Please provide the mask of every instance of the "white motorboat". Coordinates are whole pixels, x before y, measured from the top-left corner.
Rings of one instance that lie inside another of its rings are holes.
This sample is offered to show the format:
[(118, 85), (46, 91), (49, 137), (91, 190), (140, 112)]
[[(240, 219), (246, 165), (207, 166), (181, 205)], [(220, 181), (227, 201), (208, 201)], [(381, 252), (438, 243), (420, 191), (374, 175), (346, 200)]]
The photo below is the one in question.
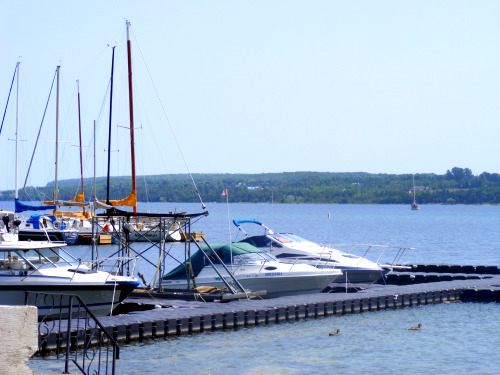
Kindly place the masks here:
[(261, 249), (264, 249), (274, 256), (281, 262), (290, 263), (294, 264), (298, 262), (316, 267), (320, 269), (336, 269), (341, 270), (344, 274), (344, 278), (337, 279), (336, 282), (365, 283), (374, 283), (381, 279), (391, 268), (381, 266), (363, 257), (341, 251), (331, 247), (317, 244), (290, 233), (275, 233), (269, 228), (259, 221), (252, 219), (246, 219), (242, 220), (233, 220), (233, 222), (243, 233), (247, 234), (240, 225), (246, 223), (256, 224), (264, 228), (264, 234), (247, 237), (237, 243), (248, 243)]
[[(100, 268), (92, 267), (92, 262), (83, 262), (75, 259), (63, 249), (65, 243), (59, 243), (36, 241), (19, 241), (15, 233), (0, 233), (0, 304), (9, 305), (24, 305), (26, 300), (26, 292), (30, 292), (26, 303), (38, 306), (38, 317), (58, 313), (50, 310), (62, 308), (63, 312), (68, 310), (69, 304), (67, 296), (63, 299), (61, 307), (56, 297), (47, 297), (46, 293), (78, 295), (95, 315), (107, 315), (129, 294), (140, 284), (134, 277), (120, 276), (115, 272), (102, 271), (104, 263), (111, 268), (111, 262), (115, 262), (114, 267), (124, 262), (135, 262), (130, 258), (117, 258), (110, 260), (100, 259), (94, 263)], [(76, 299), (72, 304), (77, 304)]]
[[(335, 269), (321, 269), (305, 264), (287, 264), (279, 262), (276, 258), (263, 250), (245, 243), (235, 243), (223, 245), (212, 245), (212, 250), (205, 245), (190, 257), (191, 270), (187, 261), (163, 276), (158, 285), (166, 289), (187, 289), (196, 286), (212, 286), (218, 288), (226, 287), (224, 280), (230, 285), (234, 284), (233, 277), (246, 289), (252, 291), (267, 291), (264, 297), (268, 298), (291, 295), (315, 293), (320, 292), (331, 283), (337, 279), (343, 279), (342, 271)], [(202, 251), (212, 260), (208, 261)], [(194, 278), (194, 284), (191, 278), (191, 274)]]

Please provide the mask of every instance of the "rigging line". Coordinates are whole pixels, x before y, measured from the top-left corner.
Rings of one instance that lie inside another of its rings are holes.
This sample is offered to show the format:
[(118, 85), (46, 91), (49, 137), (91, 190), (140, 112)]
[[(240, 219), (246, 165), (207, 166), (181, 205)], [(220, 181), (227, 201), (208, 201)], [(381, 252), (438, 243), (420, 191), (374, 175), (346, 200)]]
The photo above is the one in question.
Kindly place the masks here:
[[(111, 80), (108, 80), (108, 82), (104, 96), (102, 100), (99, 112), (97, 118), (97, 120), (95, 120), (97, 127), (100, 123), (101, 125), (101, 120), (103, 115), (104, 109), (104, 107), (107, 102), (107, 97), (110, 90)], [(94, 152), (93, 148), (92, 147), (92, 152), (90, 152), (91, 147), (88, 148), (89, 152), (86, 154), (85, 159), (85, 165), (90, 162), (89, 161), (90, 157)], [(93, 133), (89, 139), (88, 144), (87, 142), (88, 146), (94, 138), (96, 134)], [(97, 149), (95, 152), (97, 153)], [(97, 157), (97, 155), (94, 156)]]
[(2, 121), (0, 128), (0, 134), (1, 134), (7, 110), (10, 97), (12, 90), (13, 85), (17, 70), (17, 66), (19, 65), (16, 65), (16, 67), (14, 71), (14, 73), (11, 84), (8, 96), (6, 105), (3, 116)]
[(54, 74), (53, 80), (51, 86), (45, 108), (41, 123), (39, 129), (34, 148), (31, 158), (30, 162), (21, 194), (20, 195), (19, 200), (21, 200), (26, 187), (27, 182), (32, 165), (35, 154), (39, 139), (44, 120), (48, 106), (50, 99), (55, 79), (57, 74), (57, 69)]
[[(171, 124), (161, 99), (155, 84), (153, 80), (148, 66), (145, 60), (144, 56), (138, 42), (137, 45), (149, 76), (160, 104), (165, 117), (170, 128), (172, 134), (177, 146), (185, 165), (190, 177), (196, 193), (197, 194), (202, 206), (202, 210), (206, 208), (205, 204), (204, 204), (198, 189), (191, 172), (185, 158), (177, 138), (173, 128)], [(132, 29), (132, 33), (137, 42), (137, 40), (134, 32)]]

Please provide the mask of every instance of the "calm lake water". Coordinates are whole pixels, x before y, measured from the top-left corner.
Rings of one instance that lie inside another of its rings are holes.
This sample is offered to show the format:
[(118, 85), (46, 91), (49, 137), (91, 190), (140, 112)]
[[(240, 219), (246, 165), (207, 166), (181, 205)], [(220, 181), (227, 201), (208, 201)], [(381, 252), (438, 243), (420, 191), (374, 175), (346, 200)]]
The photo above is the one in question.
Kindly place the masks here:
[[(500, 373), (500, 336), (497, 331), (500, 324), (500, 305), (493, 303), (452, 303), (333, 317), (245, 329), (198, 334), (184, 337), (156, 340), (122, 346), (118, 369), (119, 374), (302, 374), (376, 374), (381, 373), (404, 374), (495, 374)], [(405, 253), (400, 262), (500, 265), (500, 206), (421, 206), (420, 211), (411, 211), (409, 205), (287, 205), (253, 204), (219, 204), (208, 204), (209, 215), (192, 224), (192, 231), (205, 233), (209, 243), (227, 243), (231, 232), (231, 240), (242, 238), (227, 218), (251, 218), (260, 220), (276, 231), (292, 232), (316, 242), (327, 244), (357, 243), (390, 245), (416, 248)], [(200, 204), (148, 204), (140, 208), (154, 212), (180, 211), (201, 212)], [(63, 367), (48, 362), (43, 365), (38, 362), (30, 365), (39, 372), (60, 372)], [(153, 273), (142, 260), (137, 267), (148, 276)], [(76, 253), (88, 254), (88, 247), (80, 246), (69, 248)], [(419, 332), (408, 331), (407, 327), (423, 323), (423, 329)], [(176, 244), (169, 250), (176, 254), (182, 254), (182, 246)], [(327, 334), (334, 329), (341, 329), (341, 336), (331, 337)], [(146, 254), (154, 260), (158, 252), (152, 250)], [(374, 253), (367, 256), (375, 261), (379, 255)], [(111, 248), (100, 247), (102, 252), (112, 252)]]

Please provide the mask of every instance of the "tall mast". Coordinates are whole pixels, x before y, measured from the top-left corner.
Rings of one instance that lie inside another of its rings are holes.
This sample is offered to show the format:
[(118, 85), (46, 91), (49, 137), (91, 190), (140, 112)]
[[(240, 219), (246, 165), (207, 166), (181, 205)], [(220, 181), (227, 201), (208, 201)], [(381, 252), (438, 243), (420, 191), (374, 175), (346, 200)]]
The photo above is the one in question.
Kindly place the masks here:
[[(129, 33), (130, 22), (127, 19), (126, 23), (127, 43), (128, 67), (128, 74), (129, 96), (129, 102), (130, 124), (130, 131), (131, 153), (131, 161), (132, 183), (132, 191), (136, 192), (136, 182), (135, 163), (134, 130), (133, 102), (132, 74), (131, 48), (131, 45)], [(136, 213), (137, 211), (137, 207), (135, 204), (133, 207), (133, 212)]]
[(94, 200), (98, 200), (95, 198), (97, 197), (96, 190), (96, 122), (94, 119), (93, 136), (93, 148), (94, 158), (93, 162), (94, 178), (93, 184), (94, 194)]
[(15, 198), (17, 201), (18, 197), (18, 145), (19, 123), (19, 76), (20, 62), (17, 62), (16, 67), (17, 73), (17, 77), (16, 110), (16, 132), (15, 155)]
[[(80, 102), (79, 81), (78, 79), (77, 82), (77, 86), (78, 96), (77, 94), (78, 100), (78, 111), (79, 131), (79, 141), (80, 161), (81, 177), (81, 181), (82, 195), (84, 195), (84, 188), (83, 173), (82, 152), (82, 142), (81, 127), (81, 123)], [(83, 212), (85, 213), (85, 208), (83, 208)]]
[(414, 199), (414, 203), (416, 203), (416, 193), (415, 188), (414, 175), (412, 176), (413, 178), (413, 187)]
[(59, 76), (60, 70), (60, 66), (57, 66), (57, 74), (56, 109), (56, 137), (55, 144), (56, 142), (55, 153), (55, 184), (53, 198), (55, 207), (54, 211), (54, 215), (56, 214), (57, 210), (57, 204), (56, 204), (58, 192), (58, 134), (59, 112), (59, 83), (60, 81)]
[(114, 56), (115, 48), (113, 45), (112, 50), (112, 64), (111, 68), (110, 91), (110, 111), (109, 118), (108, 141), (108, 156), (107, 179), (107, 189), (106, 204), (110, 204), (109, 198), (110, 186), (110, 162), (111, 144), (111, 140), (112, 118), (112, 108), (113, 86), (114, 63)]

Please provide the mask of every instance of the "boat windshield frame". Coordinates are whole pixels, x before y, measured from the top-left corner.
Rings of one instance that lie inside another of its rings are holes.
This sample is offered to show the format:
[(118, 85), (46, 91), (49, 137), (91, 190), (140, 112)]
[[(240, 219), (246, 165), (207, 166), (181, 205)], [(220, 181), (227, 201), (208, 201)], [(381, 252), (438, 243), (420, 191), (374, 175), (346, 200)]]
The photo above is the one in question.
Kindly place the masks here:
[(281, 244), (285, 245), (291, 243), (308, 243), (312, 242), (292, 233), (275, 233), (277, 234), (270, 235), (268, 235), (274, 239), (274, 240), (279, 242)]
[[(49, 265), (56, 268), (78, 266), (82, 263), (79, 261), (59, 246), (50, 247), (36, 248), (36, 247), (24, 249), (12, 249), (3, 252), (10, 254), (10, 253), (14, 253), (28, 265), (32, 269), (36, 270)], [(49, 254), (45, 254), (46, 250), (52, 252), (57, 260), (55, 262)], [(67, 259), (61, 254), (61, 251), (72, 259), (74, 262)], [(38, 260), (34, 261), (34, 256), (38, 256)]]
[(250, 252), (242, 254), (234, 255), (233, 262), (236, 266), (236, 264), (260, 264), (264, 262), (278, 261), (274, 256), (266, 252)]

